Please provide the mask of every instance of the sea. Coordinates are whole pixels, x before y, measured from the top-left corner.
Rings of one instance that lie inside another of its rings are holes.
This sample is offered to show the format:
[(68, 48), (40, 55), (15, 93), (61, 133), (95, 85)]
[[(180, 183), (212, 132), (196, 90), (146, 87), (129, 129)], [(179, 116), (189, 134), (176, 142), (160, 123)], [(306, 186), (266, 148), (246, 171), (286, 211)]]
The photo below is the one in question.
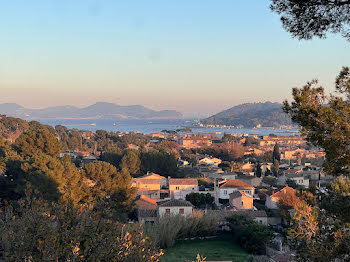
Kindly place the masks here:
[(120, 120), (98, 120), (94, 119), (90, 120), (82, 119), (48, 119), (42, 120), (41, 118), (40, 122), (51, 126), (62, 125), (70, 129), (75, 128), (81, 130), (86, 130), (90, 131), (103, 130), (115, 132), (137, 132), (147, 134), (154, 132), (160, 132), (163, 130), (173, 130), (185, 128), (190, 128), (193, 133), (216, 133), (219, 138), (225, 134), (223, 133), (236, 134), (261, 135), (269, 135), (271, 134), (287, 136), (300, 134), (300, 130), (296, 128), (292, 129), (281, 129), (261, 128), (257, 129), (235, 128), (210, 128), (200, 127), (195, 124), (195, 120), (191, 119), (167, 119), (145, 120), (126, 119)]

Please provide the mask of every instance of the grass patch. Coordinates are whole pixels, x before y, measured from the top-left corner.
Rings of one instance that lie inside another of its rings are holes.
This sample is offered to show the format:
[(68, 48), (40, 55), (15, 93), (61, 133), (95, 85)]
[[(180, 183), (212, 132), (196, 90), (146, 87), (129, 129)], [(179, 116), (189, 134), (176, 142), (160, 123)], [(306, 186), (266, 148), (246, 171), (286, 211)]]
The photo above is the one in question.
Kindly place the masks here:
[(246, 261), (249, 255), (246, 251), (233, 242), (222, 239), (210, 239), (206, 240), (195, 240), (179, 241), (172, 247), (165, 250), (165, 254), (161, 258), (160, 262), (184, 262), (187, 260), (194, 261), (198, 253), (202, 256), (206, 257), (207, 262), (211, 260), (218, 261), (227, 261), (242, 262)]

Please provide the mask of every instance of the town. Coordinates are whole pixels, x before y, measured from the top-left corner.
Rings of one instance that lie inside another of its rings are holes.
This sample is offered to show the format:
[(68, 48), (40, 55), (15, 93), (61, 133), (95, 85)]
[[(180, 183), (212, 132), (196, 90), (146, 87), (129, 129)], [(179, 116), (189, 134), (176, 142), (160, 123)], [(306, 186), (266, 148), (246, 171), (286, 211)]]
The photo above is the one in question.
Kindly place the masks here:
[[(268, 253), (278, 261), (279, 256), (286, 257), (291, 256), (288, 245), (281, 233), (289, 226), (290, 218), (299, 191), (306, 190), (324, 190), (335, 178), (324, 173), (322, 167), (325, 156), (324, 151), (310, 144), (302, 136), (279, 136), (272, 134), (268, 136), (251, 136), (244, 134), (224, 134), (220, 140), (215, 133), (203, 134), (197, 134), (189, 133), (182, 136), (174, 132), (158, 132), (145, 135), (137, 134), (147, 138), (146, 144), (127, 144), (125, 148), (136, 152), (142, 148), (146, 150), (164, 150), (177, 156), (178, 174), (168, 174), (166, 170), (160, 175), (149, 170), (145, 173), (137, 173), (132, 180), (132, 186), (137, 188), (137, 194), (134, 219), (143, 224), (155, 223), (166, 214), (175, 215), (190, 216), (197, 210), (203, 210), (204, 216), (213, 215), (219, 219), (220, 230), (229, 230), (227, 218), (235, 214), (245, 216), (274, 230), (275, 236), (274, 245), (267, 247)], [(61, 152), (61, 156), (68, 154), (74, 159), (80, 157), (82, 165), (98, 160), (103, 152), (96, 151), (92, 152), (68, 151)], [(83, 132), (82, 136), (87, 142), (96, 136), (96, 132)], [(121, 137), (126, 134), (119, 133)], [(288, 210), (288, 215), (283, 211)]]

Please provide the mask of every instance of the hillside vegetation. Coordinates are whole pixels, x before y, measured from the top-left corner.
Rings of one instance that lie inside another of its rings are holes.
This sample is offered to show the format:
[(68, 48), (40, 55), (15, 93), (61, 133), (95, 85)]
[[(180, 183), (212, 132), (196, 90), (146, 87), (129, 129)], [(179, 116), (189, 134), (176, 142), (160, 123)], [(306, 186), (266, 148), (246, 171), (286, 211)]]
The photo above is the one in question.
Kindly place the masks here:
[(230, 125), (237, 126), (241, 125), (247, 128), (251, 128), (255, 127), (259, 124), (264, 127), (278, 127), (282, 125), (289, 125), (292, 123), (289, 116), (283, 112), (282, 108), (282, 104), (278, 103), (267, 102), (263, 103), (247, 103), (235, 106), (231, 108), (218, 113), (208, 118), (200, 120), (202, 124)]

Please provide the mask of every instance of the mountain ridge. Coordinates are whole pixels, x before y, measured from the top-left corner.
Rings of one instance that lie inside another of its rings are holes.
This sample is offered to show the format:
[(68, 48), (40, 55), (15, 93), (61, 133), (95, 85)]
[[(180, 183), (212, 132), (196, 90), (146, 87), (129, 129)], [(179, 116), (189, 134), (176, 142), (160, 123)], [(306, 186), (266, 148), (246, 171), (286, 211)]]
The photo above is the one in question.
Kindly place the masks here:
[(255, 103), (246, 103), (234, 106), (226, 110), (224, 110), (207, 118), (201, 120), (201, 123), (207, 125), (230, 125), (237, 126), (241, 125), (247, 128), (252, 128), (260, 125), (264, 127), (278, 127), (284, 125), (291, 125), (292, 123), (291, 119), (287, 114), (283, 112), (281, 103), (265, 102), (257, 102)]
[(130, 105), (124, 106), (106, 102), (95, 102), (97, 103), (81, 108), (69, 105), (48, 107), (41, 109), (31, 109), (23, 107), (21, 105), (14, 103), (6, 103), (0, 104), (0, 114), (27, 119), (87, 119), (85, 118), (94, 119), (179, 119), (184, 117), (181, 113), (174, 110), (161, 110), (159, 111), (153, 110), (141, 105)]

